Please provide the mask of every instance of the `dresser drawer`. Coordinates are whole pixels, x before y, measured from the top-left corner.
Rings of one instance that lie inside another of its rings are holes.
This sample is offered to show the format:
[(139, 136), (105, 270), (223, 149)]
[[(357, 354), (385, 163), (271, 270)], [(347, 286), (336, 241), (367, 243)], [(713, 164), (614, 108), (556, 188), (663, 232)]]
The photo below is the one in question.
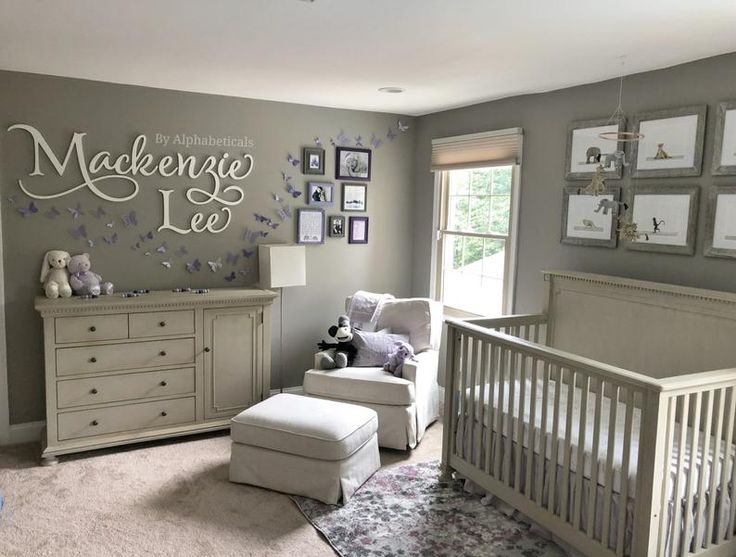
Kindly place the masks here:
[(193, 363), (195, 356), (194, 338), (114, 344), (68, 348), (60, 348), (56, 350), (57, 370), (57, 376), (133, 369), (148, 367), (176, 365)]
[(58, 414), (58, 437), (60, 441), (64, 440), (123, 432), (141, 429), (157, 428), (193, 422), (195, 418), (195, 397), (132, 404), (89, 410), (85, 410), (62, 413)]
[(128, 338), (128, 320), (126, 314), (120, 315), (106, 315), (71, 317), (61, 317), (55, 319), (55, 338), (57, 343), (85, 342), (90, 341), (124, 339)]
[(130, 338), (152, 337), (156, 336), (190, 334), (194, 333), (194, 310), (186, 310), (184, 311), (150, 312), (151, 313), (133, 313), (129, 315), (129, 322)]
[(104, 376), (92, 378), (63, 380), (57, 382), (57, 404), (59, 408), (64, 408), (154, 397), (160, 396), (190, 394), (195, 392), (195, 383), (194, 368)]

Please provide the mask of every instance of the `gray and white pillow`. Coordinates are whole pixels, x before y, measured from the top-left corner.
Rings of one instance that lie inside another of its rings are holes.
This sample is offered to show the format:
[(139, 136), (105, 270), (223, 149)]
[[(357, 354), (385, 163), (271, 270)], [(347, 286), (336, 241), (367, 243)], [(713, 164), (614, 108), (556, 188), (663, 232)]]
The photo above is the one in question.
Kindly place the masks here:
[(386, 329), (378, 332), (369, 332), (358, 330), (354, 330), (354, 334), (353, 343), (357, 349), (357, 353), (352, 365), (356, 367), (369, 367), (382, 366), (388, 359), (388, 355), (393, 352), (397, 341), (409, 342), (409, 336), (402, 334), (391, 334), (387, 332), (390, 329)]

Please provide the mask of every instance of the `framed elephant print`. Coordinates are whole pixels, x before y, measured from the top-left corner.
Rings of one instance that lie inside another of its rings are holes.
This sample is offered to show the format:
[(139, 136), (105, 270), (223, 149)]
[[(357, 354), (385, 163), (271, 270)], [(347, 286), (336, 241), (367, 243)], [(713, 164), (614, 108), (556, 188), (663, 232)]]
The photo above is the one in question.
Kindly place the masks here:
[(704, 245), (704, 256), (709, 257), (736, 258), (736, 186), (715, 186), (710, 189), (708, 197), (708, 206), (706, 214), (706, 235)]
[(617, 247), (617, 217), (626, 210), (627, 206), (621, 202), (621, 188), (609, 186), (608, 191), (602, 195), (596, 196), (580, 193), (580, 188), (568, 186), (564, 188), (563, 197), (563, 212), (561, 240), (564, 244), (613, 248)]
[(636, 115), (633, 120), (634, 131), (644, 136), (638, 141), (633, 142), (631, 156), (632, 176), (636, 178), (677, 177), (697, 176), (701, 175), (705, 124), (707, 109), (706, 105), (687, 107), (641, 113)]
[(568, 126), (567, 139), (565, 177), (568, 180), (588, 180), (592, 179), (598, 166), (603, 166), (604, 179), (618, 179), (622, 177), (623, 167), (626, 163), (623, 143), (600, 137), (601, 133), (616, 133), (625, 131), (625, 121), (611, 123), (607, 118), (593, 120), (575, 121)]
[(736, 100), (720, 103), (716, 123), (716, 131), (712, 169), (712, 175), (732, 175), (736, 174)]

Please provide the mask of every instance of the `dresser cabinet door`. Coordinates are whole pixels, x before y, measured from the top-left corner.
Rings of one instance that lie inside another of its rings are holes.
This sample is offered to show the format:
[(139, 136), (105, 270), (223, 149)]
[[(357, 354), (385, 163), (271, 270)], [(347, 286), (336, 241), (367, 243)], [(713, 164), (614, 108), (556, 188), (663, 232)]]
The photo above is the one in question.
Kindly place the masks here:
[(262, 358), (262, 308), (234, 308), (232, 309), (216, 309), (204, 311), (204, 350), (205, 418), (209, 419), (234, 416), (244, 409), (260, 401)]

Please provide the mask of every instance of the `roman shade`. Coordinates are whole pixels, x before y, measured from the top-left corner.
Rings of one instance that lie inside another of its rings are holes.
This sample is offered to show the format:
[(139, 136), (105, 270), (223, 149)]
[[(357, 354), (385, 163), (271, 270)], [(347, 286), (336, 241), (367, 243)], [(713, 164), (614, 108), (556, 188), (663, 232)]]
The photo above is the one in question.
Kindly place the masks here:
[(501, 130), (433, 139), (432, 144), (431, 171), (438, 171), (489, 166), (503, 166), (521, 163), (523, 129), (519, 128), (510, 128)]

